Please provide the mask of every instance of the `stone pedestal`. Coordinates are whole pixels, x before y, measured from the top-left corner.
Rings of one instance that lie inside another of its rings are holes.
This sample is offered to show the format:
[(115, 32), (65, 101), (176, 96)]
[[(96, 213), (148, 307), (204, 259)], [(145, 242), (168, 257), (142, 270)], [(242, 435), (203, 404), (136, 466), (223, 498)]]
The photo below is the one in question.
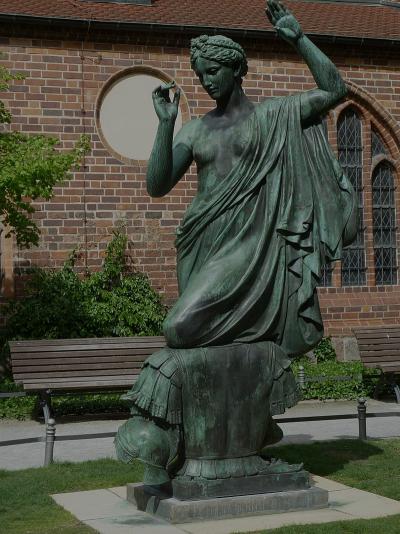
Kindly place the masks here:
[(328, 491), (319, 488), (313, 487), (307, 489), (292, 491), (283, 491), (271, 493), (264, 493), (207, 499), (181, 501), (174, 497), (164, 498), (149, 495), (144, 489), (143, 484), (127, 484), (127, 500), (133, 503), (141, 510), (161, 518), (171, 523), (185, 523), (239, 517), (289, 512), (325, 508), (328, 504)]
[(172, 480), (173, 495), (176, 499), (184, 501), (191, 500), (208, 499), (279, 492), (286, 491), (302, 490), (310, 488), (309, 475), (307, 471), (301, 470), (294, 472), (288, 472), (264, 474), (222, 479), (217, 478), (213, 480), (200, 478), (178, 477)]

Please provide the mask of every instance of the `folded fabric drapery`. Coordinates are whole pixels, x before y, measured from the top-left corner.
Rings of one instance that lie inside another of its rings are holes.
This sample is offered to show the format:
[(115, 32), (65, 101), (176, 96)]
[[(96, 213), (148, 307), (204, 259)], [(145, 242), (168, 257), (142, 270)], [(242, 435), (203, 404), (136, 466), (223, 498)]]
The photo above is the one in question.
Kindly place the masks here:
[(340, 258), (342, 248), (354, 238), (357, 227), (357, 211), (354, 191), (334, 155), (319, 124), (303, 128), (300, 117), (301, 98), (298, 94), (290, 97), (271, 99), (256, 106), (242, 127), (248, 143), (237, 165), (210, 193), (199, 192), (191, 204), (177, 233), (178, 273), (180, 297), (168, 315), (165, 325), (165, 332), (169, 345), (175, 347), (215, 346), (235, 342), (274, 341), (289, 355), (301, 354), (309, 350), (322, 338), (323, 328), (316, 291), (323, 265)]

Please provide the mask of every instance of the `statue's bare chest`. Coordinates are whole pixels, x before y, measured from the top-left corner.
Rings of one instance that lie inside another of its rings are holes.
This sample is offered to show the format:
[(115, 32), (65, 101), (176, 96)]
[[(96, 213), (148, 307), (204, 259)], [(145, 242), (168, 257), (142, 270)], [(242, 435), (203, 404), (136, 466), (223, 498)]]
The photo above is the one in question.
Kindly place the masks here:
[(250, 130), (243, 124), (229, 126), (225, 128), (213, 128), (203, 125), (200, 126), (193, 148), (193, 155), (199, 171), (211, 167), (210, 171), (213, 171), (220, 176), (226, 176), (235, 164), (235, 163), (243, 154), (250, 141)]

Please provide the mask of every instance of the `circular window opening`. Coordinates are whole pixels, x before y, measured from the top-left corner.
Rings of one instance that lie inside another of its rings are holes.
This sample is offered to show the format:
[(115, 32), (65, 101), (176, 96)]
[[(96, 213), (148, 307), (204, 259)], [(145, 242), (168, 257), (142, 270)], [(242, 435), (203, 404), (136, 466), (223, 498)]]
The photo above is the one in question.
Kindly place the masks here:
[[(106, 143), (121, 159), (138, 160), (148, 160), (152, 149), (159, 122), (153, 106), (152, 91), (161, 84), (171, 81), (164, 76), (138, 70), (120, 75), (106, 87), (100, 98), (98, 109), (98, 122), (103, 139)], [(175, 133), (182, 127), (182, 114), (180, 109), (175, 124)], [(169, 96), (173, 97), (172, 91)]]

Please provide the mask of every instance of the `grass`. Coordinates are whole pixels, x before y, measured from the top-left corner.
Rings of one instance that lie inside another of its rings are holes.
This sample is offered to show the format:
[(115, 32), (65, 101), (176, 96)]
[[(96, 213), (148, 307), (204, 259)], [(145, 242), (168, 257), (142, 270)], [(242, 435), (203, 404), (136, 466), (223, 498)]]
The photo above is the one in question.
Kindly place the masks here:
[[(99, 460), (88, 462), (55, 464), (49, 467), (16, 471), (0, 471), (0, 531), (9, 534), (91, 534), (96, 532), (80, 522), (70, 514), (55, 504), (50, 495), (54, 493), (69, 492), (113, 487), (140, 480), (142, 476), (142, 469), (139, 463), (128, 467), (114, 460)], [(273, 454), (290, 462), (298, 462), (301, 457), (307, 469), (314, 473), (351, 486), (395, 499), (400, 500), (400, 439), (389, 440), (362, 442), (354, 440), (345, 440), (315, 443), (306, 445), (291, 445), (272, 448)], [(265, 534), (375, 534), (379, 532), (386, 534), (400, 534), (400, 515), (368, 521), (360, 520), (314, 525), (300, 525), (265, 531)]]
[[(315, 443), (307, 445), (291, 445), (273, 448), (273, 454), (292, 463), (298, 462), (300, 457), (304, 462), (305, 468), (313, 473), (359, 489), (378, 494), (393, 499), (400, 500), (400, 439), (395, 439), (363, 442), (353, 440), (345, 440)], [(385, 534), (400, 534), (400, 514), (376, 519), (333, 522), (326, 524), (304, 525), (297, 525), (276, 529), (261, 531), (257, 534), (375, 534), (379, 532)]]
[(114, 460), (101, 460), (78, 463), (66, 463), (54, 464), (46, 468), (29, 469), (18, 471), (8, 471), (0, 470), (0, 531), (9, 534), (93, 534), (95, 531), (80, 522), (73, 516), (55, 503), (49, 495), (57, 493), (106, 488), (124, 485), (128, 482), (133, 482), (141, 480), (142, 474), (142, 467), (138, 463), (131, 466), (125, 465)]

